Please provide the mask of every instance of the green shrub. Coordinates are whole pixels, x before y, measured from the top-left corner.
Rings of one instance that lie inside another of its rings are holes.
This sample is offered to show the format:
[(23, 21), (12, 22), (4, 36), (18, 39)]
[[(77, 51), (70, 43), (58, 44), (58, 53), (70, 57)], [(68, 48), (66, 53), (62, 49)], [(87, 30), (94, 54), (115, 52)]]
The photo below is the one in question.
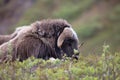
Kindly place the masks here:
[(80, 55), (79, 60), (77, 61), (70, 58), (67, 58), (63, 60), (55, 59), (54, 62), (50, 60), (45, 60), (47, 61), (40, 59), (36, 59), (33, 57), (27, 59), (22, 62), (17, 61), (13, 62), (9, 62), (0, 64), (0, 79), (3, 80), (38, 80), (73, 80), (108, 80), (119, 80), (120, 78), (120, 53), (117, 53), (113, 54), (110, 52), (109, 51), (109, 47), (108, 45), (104, 45), (103, 48), (103, 52), (101, 56), (96, 55), (92, 55), (84, 56)]

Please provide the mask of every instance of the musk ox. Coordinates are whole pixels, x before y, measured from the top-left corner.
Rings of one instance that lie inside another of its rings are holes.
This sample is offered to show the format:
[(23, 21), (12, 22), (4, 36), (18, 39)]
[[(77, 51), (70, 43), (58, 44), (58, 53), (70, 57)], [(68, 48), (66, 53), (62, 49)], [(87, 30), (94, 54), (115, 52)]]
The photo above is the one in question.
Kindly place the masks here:
[(5, 49), (8, 44), (10, 43), (12, 46), (11, 53), (12, 51), (12, 60), (19, 58), (20, 61), (22, 61), (26, 59), (31, 56), (33, 56), (37, 58), (40, 58), (47, 59), (51, 57), (57, 58), (61, 58), (63, 54), (65, 54), (69, 57), (72, 57), (74, 54), (74, 49), (78, 50), (78, 44), (79, 42), (77, 36), (75, 32), (72, 28), (72, 27), (66, 20), (60, 19), (47, 19), (49, 20), (44, 20), (35, 22), (28, 27), (26, 29), (26, 27), (21, 29), (17, 32), (16, 36), (7, 42), (3, 44), (0, 46), (0, 50), (2, 50), (4, 54), (9, 53), (9, 52), (10, 51)]

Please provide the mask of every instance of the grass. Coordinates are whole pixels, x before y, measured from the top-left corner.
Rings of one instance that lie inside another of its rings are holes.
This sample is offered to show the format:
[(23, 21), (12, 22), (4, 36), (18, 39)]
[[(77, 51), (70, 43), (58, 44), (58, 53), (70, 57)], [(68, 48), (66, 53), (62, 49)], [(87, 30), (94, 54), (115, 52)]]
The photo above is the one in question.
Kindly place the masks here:
[(109, 51), (109, 45), (104, 45), (103, 47), (103, 51), (101, 55), (99, 55), (99, 56), (93, 53), (93, 54), (86, 56), (84, 56), (80, 55), (78, 61), (66, 57), (65, 56), (63, 60), (55, 59), (54, 61), (48, 60), (47, 61), (40, 59), (36, 59), (33, 57), (30, 58), (22, 62), (17, 61), (13, 62), (9, 62), (0, 64), (0, 79), (3, 80), (15, 80), (13, 79), (22, 80), (56, 80), (91, 80), (119, 80), (120, 78), (120, 54), (118, 53), (116, 53), (114, 54)]

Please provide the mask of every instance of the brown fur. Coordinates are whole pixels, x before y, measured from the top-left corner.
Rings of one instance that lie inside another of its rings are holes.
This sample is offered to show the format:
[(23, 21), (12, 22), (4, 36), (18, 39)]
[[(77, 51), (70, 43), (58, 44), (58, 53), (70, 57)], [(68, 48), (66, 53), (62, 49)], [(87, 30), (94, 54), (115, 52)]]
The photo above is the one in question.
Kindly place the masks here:
[(45, 20), (34, 22), (36, 23), (31, 24), (32, 30), (33, 35), (32, 33), (31, 35), (31, 32), (26, 35), (20, 40), (17, 43), (15, 47), (16, 48), (15, 51), (16, 51), (14, 57), (16, 58), (20, 58), (21, 61), (27, 59), (28, 57), (33, 56), (39, 58), (47, 59), (51, 57), (57, 58), (61, 58), (61, 51), (57, 46), (57, 40), (60, 34), (61, 34), (65, 27), (71, 27), (70, 24), (68, 24), (65, 20), (59, 19), (51, 20), (50, 18), (49, 20)]
[[(43, 20), (39, 22), (33, 23), (33, 24), (37, 25), (38, 28), (35, 29), (38, 29), (38, 34), (41, 35), (41, 33), (43, 37), (45, 37), (52, 47), (53, 48), (54, 48), (56, 53), (59, 55), (63, 55), (65, 52), (67, 56), (72, 57), (74, 53), (74, 49), (78, 50), (78, 45), (79, 43), (78, 38), (76, 33), (72, 28), (72, 27), (66, 20), (60, 19), (50, 19), (46, 20)], [(66, 34), (66, 32), (63, 32), (65, 28), (67, 28), (71, 29), (72, 32), (74, 36), (72, 37), (74, 38), (69, 38), (66, 36), (66, 37), (62, 45), (61, 45), (62, 47), (60, 48), (57, 44), (58, 39), (62, 33), (65, 33)]]
[(49, 45), (49, 41), (48, 43), (45, 38), (40, 38), (35, 35), (37, 34), (29, 34), (25, 36), (20, 40), (18, 41), (15, 47), (15, 53), (13, 59), (13, 60), (17, 58), (19, 58), (21, 62), (22, 61), (26, 59), (31, 56), (33, 56), (37, 58), (49, 59), (47, 58), (52, 57), (57, 58), (57, 54), (56, 56), (54, 49), (51, 49), (53, 48)]
[(38, 28), (35, 28), (39, 35), (41, 35), (41, 36), (46, 38), (49, 42), (50, 44), (51, 42), (50, 46), (51, 44), (52, 48), (54, 48), (57, 54), (61, 54), (61, 50), (58, 48), (57, 44), (57, 40), (60, 34), (63, 32), (64, 28), (68, 27), (72, 27), (71, 26), (66, 20), (60, 19), (46, 19), (48, 20), (37, 21), (31, 25), (31, 26), (35, 27), (34, 26)]
[(64, 28), (69, 27), (71, 27), (71, 25), (64, 20), (60, 19), (52, 19), (54, 20), (48, 19), (50, 20), (46, 20), (38, 21), (34, 23), (29, 26), (30, 28), (23, 29), (17, 33), (17, 34), (14, 38), (9, 41), (8, 41), (5, 46), (0, 46), (0, 50), (5, 49), (4, 54), (8, 52), (8, 50), (5, 50), (6, 45), (8, 45), (8, 43), (11, 43), (12, 45), (12, 54), (13, 60), (17, 60), (15, 59), (19, 58), (21, 62), (22, 61), (26, 59), (31, 56), (33, 56), (37, 58), (40, 58), (47, 59), (51, 57), (57, 58), (61, 58), (62, 52), (61, 54), (61, 50), (57, 45), (57, 40), (61, 33), (63, 32)]

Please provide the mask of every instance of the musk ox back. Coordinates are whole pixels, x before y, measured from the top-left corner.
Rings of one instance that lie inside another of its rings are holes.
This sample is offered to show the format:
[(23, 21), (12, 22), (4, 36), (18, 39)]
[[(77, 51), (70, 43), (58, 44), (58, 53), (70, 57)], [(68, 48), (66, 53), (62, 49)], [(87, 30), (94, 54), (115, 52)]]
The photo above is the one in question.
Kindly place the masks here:
[(26, 32), (24, 30), (28, 31), (24, 28), (28, 28), (28, 26), (24, 26), (20, 27), (16, 28), (16, 29), (12, 34), (8, 35), (0, 35), (0, 45), (6, 42), (7, 42), (12, 39), (18, 35), (18, 33), (22, 33), (19, 31)]

